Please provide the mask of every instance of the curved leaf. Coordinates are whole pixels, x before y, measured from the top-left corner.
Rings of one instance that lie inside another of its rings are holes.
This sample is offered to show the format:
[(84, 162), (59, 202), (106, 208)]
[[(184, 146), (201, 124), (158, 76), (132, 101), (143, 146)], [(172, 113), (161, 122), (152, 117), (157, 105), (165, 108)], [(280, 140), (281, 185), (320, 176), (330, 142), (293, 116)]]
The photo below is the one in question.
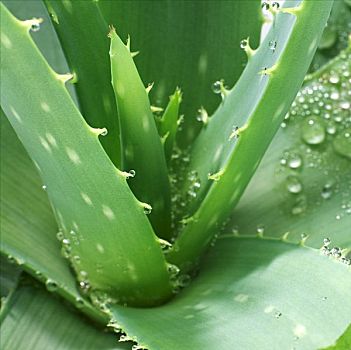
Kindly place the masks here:
[(119, 35), (125, 39), (129, 33), (133, 41), (133, 45), (140, 53), (135, 60), (144, 82), (155, 82), (154, 87), (150, 93), (151, 100), (158, 105), (165, 106), (168, 101), (168, 97), (178, 85), (182, 90), (185, 97), (182, 104), (181, 114), (185, 114), (184, 133), (180, 138), (183, 142), (192, 140), (200, 127), (200, 123), (194, 118), (202, 104), (211, 113), (219, 102), (219, 98), (211, 90), (211, 84), (215, 81), (222, 78), (231, 85), (236, 81), (244, 67), (246, 58), (239, 46), (239, 41), (249, 35), (253, 44), (258, 44), (262, 19), (259, 0), (241, 1), (228, 1), (224, 0), (210, 1), (131, 1), (117, 0), (111, 1), (99, 0), (99, 5), (107, 22), (115, 26)]
[[(126, 174), (116, 169), (98, 142), (98, 135), (103, 134), (104, 129), (94, 129), (88, 126), (73, 103), (64, 87), (65, 77), (53, 72), (30, 38), (29, 30), (37, 30), (40, 21), (36, 19), (25, 21), (19, 21), (2, 5), (2, 30), (1, 35), (2, 53), (2, 78), (1, 103), (8, 118), (28, 152), (39, 168), (46, 189), (63, 233), (62, 242), (64, 250), (80, 280), (80, 284), (84, 290), (94, 289), (109, 292), (122, 301), (128, 300), (134, 304), (153, 303), (166, 298), (172, 293), (166, 264), (161, 248), (144, 212), (145, 204), (139, 202), (131, 192), (126, 182)], [(35, 77), (36, 89), (32, 89), (32, 78)], [(131, 263), (129, 255), (139, 257)], [(144, 249), (145, 255), (138, 254), (140, 249)], [(132, 284), (134, 293), (129, 293)], [(17, 95), (21, 94), (22, 98), (18, 100)], [(155, 292), (155, 283), (158, 287)]]
[(350, 228), (351, 224), (351, 162), (350, 158), (351, 142), (351, 122), (349, 112), (351, 100), (347, 92), (351, 90), (350, 78), (351, 72), (351, 48), (347, 48), (335, 59), (307, 80), (297, 96), (292, 107), (246, 191), (235, 210), (229, 226), (243, 234), (263, 230), (271, 236), (279, 237), (284, 234), (289, 234), (289, 240), (298, 241), (305, 236), (309, 236), (305, 243), (319, 248), (323, 243), (323, 238), (329, 237), (334, 245), (351, 248)]
[(164, 306), (152, 309), (136, 309), (113, 306), (112, 311), (116, 321), (127, 333), (129, 337), (151, 350), (175, 349), (179, 350), (194, 349), (205, 349), (286, 350), (296, 349), (313, 350), (333, 344), (351, 322), (351, 304), (346, 301), (351, 299), (351, 274), (350, 267), (333, 258), (327, 257), (312, 249), (272, 240), (227, 237), (219, 240), (217, 244), (206, 258), (197, 278), (171, 302)]
[(108, 32), (108, 26), (101, 15), (96, 2), (92, 0), (80, 1), (58, 1), (44, 0), (51, 15), (52, 21), (60, 40), (68, 61), (77, 81), (75, 85), (82, 114), (90, 125), (98, 128), (107, 127), (108, 133), (101, 141), (104, 148), (116, 166), (120, 166), (120, 156), (119, 127), (117, 110), (111, 83), (111, 77), (108, 51), (109, 47)]
[(86, 320), (65, 307), (63, 307), (61, 302), (48, 293), (40, 289), (28, 286), (21, 286), (11, 297), (11, 305), (7, 315), (1, 323), (0, 340), (1, 349), (5, 350), (52, 349), (69, 350), (76, 349), (97, 350), (95, 349), (108, 350), (126, 350), (132, 347), (128, 344), (119, 345), (112, 334), (105, 333), (95, 327)]
[(41, 180), (31, 161), (6, 118), (1, 111), (1, 190), (1, 209), (0, 213), (1, 223), (1, 252), (7, 255), (24, 269), (36, 278), (49, 285), (53, 283), (57, 285), (56, 291), (75, 305), (76, 300), (83, 301), (84, 305), (81, 311), (99, 322), (106, 323), (106, 318), (86, 301), (82, 299), (77, 287), (77, 283), (67, 263), (60, 253), (60, 244), (56, 238), (56, 234), (58, 229), (46, 194), (41, 188), (42, 184)]

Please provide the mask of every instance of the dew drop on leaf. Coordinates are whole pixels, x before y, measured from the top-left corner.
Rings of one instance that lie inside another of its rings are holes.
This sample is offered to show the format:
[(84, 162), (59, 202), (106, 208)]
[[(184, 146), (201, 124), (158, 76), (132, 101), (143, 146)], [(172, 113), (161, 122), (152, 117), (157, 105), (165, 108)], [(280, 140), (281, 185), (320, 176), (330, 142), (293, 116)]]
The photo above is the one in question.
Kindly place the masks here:
[(57, 290), (58, 288), (58, 286), (56, 282), (50, 279), (47, 279), (45, 283), (46, 287), (48, 291), (53, 292)]
[(36, 22), (37, 23), (33, 23), (31, 26), (31, 31), (36, 32), (38, 32), (40, 29), (40, 23)]
[(215, 82), (214, 82), (212, 86), (212, 90), (215, 94), (219, 94), (221, 93), (222, 83), (221, 81), (217, 81)]
[(287, 180), (286, 185), (288, 191), (293, 194), (297, 194), (301, 192), (302, 190), (302, 185), (299, 179), (295, 176), (288, 176)]
[(276, 50), (277, 42), (273, 40), (272, 39), (269, 43), (269, 49), (274, 52)]
[(301, 129), (302, 131), (302, 138), (307, 144), (314, 145), (322, 144), (325, 139), (325, 129), (323, 124), (319, 122), (317, 118), (309, 118), (306, 123), (305, 121)]
[(248, 45), (248, 40), (246, 39), (242, 39), (244, 40), (241, 40), (240, 44), (240, 48), (245, 49)]

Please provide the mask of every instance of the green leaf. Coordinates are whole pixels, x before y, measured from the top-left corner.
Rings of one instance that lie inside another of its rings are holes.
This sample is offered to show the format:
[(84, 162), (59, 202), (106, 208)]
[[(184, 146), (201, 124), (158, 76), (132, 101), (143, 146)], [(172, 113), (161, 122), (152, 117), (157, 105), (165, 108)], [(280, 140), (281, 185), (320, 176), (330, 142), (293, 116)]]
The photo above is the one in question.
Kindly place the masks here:
[[(228, 92), (222, 84), (217, 90), (223, 95), (223, 102), (195, 142), (191, 151), (188, 171), (195, 172), (201, 184), (196, 199), (189, 203), (185, 211), (186, 216), (190, 217), (175, 243), (169, 255), (169, 261), (187, 270), (195, 263), (197, 258), (208, 246), (221, 225), (229, 216), (248, 184), (300, 87), (316, 49), (332, 5), (332, 1), (324, 1), (323, 4), (310, 1), (288, 1), (276, 16), (271, 29), (257, 51), (253, 52), (249, 45), (244, 45), (249, 58), (248, 64), (236, 86)], [(185, 181), (184, 193), (188, 192), (188, 182)], [(296, 55), (301, 57), (296, 61)], [(233, 126), (237, 127), (233, 133)]]
[(1, 308), (2, 308), (3, 299), (4, 301), (8, 295), (16, 288), (21, 271), (21, 269), (14, 263), (13, 258), (10, 261), (4, 257), (0, 255), (0, 286)]
[(351, 347), (351, 323), (350, 325), (345, 332), (337, 341), (335, 344), (322, 350), (349, 350)]
[(80, 109), (84, 117), (91, 126), (99, 128), (106, 127), (109, 133), (101, 141), (104, 148), (116, 166), (120, 166), (120, 156), (119, 127), (117, 110), (111, 83), (110, 65), (108, 53), (109, 41), (107, 37), (108, 31), (108, 26), (101, 15), (96, 2), (92, 0), (84, 1), (58, 1), (44, 0), (51, 17), (71, 69), (77, 81), (75, 85), (79, 102)]
[(135, 59), (141, 76), (144, 82), (155, 82), (154, 87), (150, 93), (151, 99), (156, 105), (163, 106), (167, 104), (169, 95), (173, 92), (175, 87), (179, 86), (184, 93), (181, 114), (185, 114), (184, 132), (180, 139), (187, 142), (193, 139), (201, 125), (195, 118), (198, 109), (202, 104), (211, 114), (219, 102), (219, 98), (211, 90), (211, 83), (223, 77), (231, 86), (237, 80), (243, 69), (246, 59), (245, 55), (239, 47), (239, 41), (249, 35), (254, 46), (258, 44), (262, 20), (259, 0), (241, 1), (229, 1), (225, 0), (211, 1), (103, 1), (99, 0), (99, 5), (108, 23), (116, 26), (117, 32), (121, 37), (126, 38), (129, 33), (133, 40), (133, 46), (141, 52)]
[(170, 212), (170, 189), (166, 161), (161, 142), (150, 106), (147, 92), (134, 63), (130, 48), (130, 39), (126, 46), (117, 35), (114, 29), (111, 29), (110, 36), (111, 40), (110, 53), (111, 61), (112, 83), (115, 93), (120, 121), (122, 152), (122, 168), (126, 171), (133, 169), (135, 176), (130, 182), (130, 186), (136, 196), (142, 201), (150, 204), (152, 208), (150, 219), (157, 235), (165, 239), (170, 238), (170, 223), (171, 219)]
[(85, 319), (76, 314), (66, 307), (62, 305), (62, 302), (43, 290), (28, 286), (22, 286), (11, 296), (11, 305), (8, 313), (1, 324), (0, 340), (2, 350), (52, 349), (69, 350), (73, 349), (110, 350), (122, 350), (131, 348), (130, 344), (118, 344), (115, 338), (112, 334), (105, 333), (95, 327)]
[(163, 140), (164, 152), (166, 157), (167, 163), (169, 163), (175, 144), (176, 140), (176, 136), (178, 129), (179, 123), (183, 121), (179, 115), (179, 109), (182, 99), (182, 94), (180, 89), (176, 89), (175, 93), (171, 96), (168, 104), (158, 124), (158, 130), (162, 140)]
[(271, 236), (278, 237), (287, 233), (290, 241), (300, 241), (302, 236), (308, 236), (305, 244), (319, 248), (323, 243), (323, 238), (329, 237), (333, 245), (351, 248), (351, 237), (350, 233), (351, 221), (351, 160), (347, 155), (351, 148), (350, 139), (351, 122), (349, 116), (350, 98), (347, 94), (351, 89), (349, 78), (351, 74), (351, 48), (347, 48), (336, 58), (306, 81), (304, 86), (297, 95), (292, 107), (246, 191), (233, 213), (229, 227), (240, 232), (255, 232), (258, 226)]
[(318, 49), (311, 65), (310, 70), (314, 71), (321, 68), (324, 65), (331, 59), (339, 54), (341, 50), (345, 49), (348, 45), (348, 36), (346, 28), (350, 25), (351, 19), (351, 3), (346, 0), (342, 1), (335, 1), (326, 27), (324, 30)]
[[(66, 298), (74, 305), (78, 299), (80, 303), (82, 298), (78, 290), (76, 281), (69, 268), (67, 262), (60, 253), (60, 245), (56, 238), (57, 226), (48, 201), (46, 193), (41, 189), (42, 183), (34, 166), (17, 137), (8, 121), (1, 110), (1, 189), (1, 208), (0, 212), (1, 224), (1, 252), (7, 256), (36, 278), (52, 287), (53, 283), (57, 285), (56, 292)], [(106, 317), (83, 298), (84, 306), (79, 309), (93, 319), (101, 323), (106, 323)]]
[(117, 322), (127, 333), (133, 339), (150, 350), (173, 349), (249, 349), (298, 349), (311, 350), (330, 345), (342, 334), (351, 321), (351, 304), (346, 302), (351, 299), (351, 288), (350, 267), (334, 259), (321, 255), (318, 251), (277, 241), (248, 238), (225, 237), (221, 239), (205, 259), (200, 272), (188, 288), (184, 290), (171, 302), (161, 307), (150, 309), (125, 308), (113, 305), (112, 311)]
[[(63, 250), (77, 273), (84, 291), (90, 287), (110, 292), (116, 298), (138, 304), (145, 302), (151, 304), (168, 297), (171, 291), (166, 263), (160, 245), (144, 212), (145, 205), (134, 197), (126, 182), (126, 174), (116, 169), (98, 142), (98, 135), (103, 133), (104, 129), (93, 129), (87, 125), (72, 101), (64, 86), (65, 77), (57, 75), (49, 66), (35, 46), (28, 33), (31, 28), (36, 29), (40, 21), (36, 19), (22, 22), (14, 18), (2, 4), (2, 42), (2, 79), (1, 100), (2, 106), (8, 118), (31, 157), (39, 169), (63, 235)], [(139, 287), (130, 292), (130, 288), (136, 286), (136, 280)], [(130, 256), (139, 257), (131, 263)], [(142, 255), (138, 254), (141, 248), (146, 252)]]

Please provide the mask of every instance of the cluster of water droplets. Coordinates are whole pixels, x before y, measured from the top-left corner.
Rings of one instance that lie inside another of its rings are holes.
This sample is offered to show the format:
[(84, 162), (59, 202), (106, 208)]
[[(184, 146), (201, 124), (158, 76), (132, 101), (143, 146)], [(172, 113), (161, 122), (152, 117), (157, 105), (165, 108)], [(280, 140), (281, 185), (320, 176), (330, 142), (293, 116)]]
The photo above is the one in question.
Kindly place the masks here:
[(348, 179), (341, 175), (349, 164), (351, 157), (351, 116), (350, 112), (351, 104), (351, 58), (349, 53), (344, 52), (341, 58), (332, 70), (327, 70), (317, 79), (311, 80), (298, 94), (290, 110), (281, 126), (284, 129), (288, 127), (289, 131), (296, 141), (296, 145), (283, 151), (277, 171), (285, 175), (285, 186), (287, 193), (291, 194), (293, 202), (291, 213), (297, 215), (304, 213), (308, 207), (308, 195), (304, 188), (304, 181), (305, 173), (311, 174), (315, 172), (324, 176), (326, 182), (319, 188), (320, 200), (313, 202), (314, 206), (321, 204), (337, 193), (341, 193), (343, 198), (340, 212), (334, 214), (337, 221), (347, 214), (351, 214), (351, 187), (347, 184), (351, 179), (349, 175), (345, 175)]
[(342, 249), (338, 247), (336, 247), (330, 248), (331, 241), (330, 238), (324, 238), (323, 243), (323, 247), (322, 245), (321, 251), (324, 255), (332, 257), (341, 262), (349, 266), (351, 265), (351, 259), (349, 258), (348, 258), (342, 254)]

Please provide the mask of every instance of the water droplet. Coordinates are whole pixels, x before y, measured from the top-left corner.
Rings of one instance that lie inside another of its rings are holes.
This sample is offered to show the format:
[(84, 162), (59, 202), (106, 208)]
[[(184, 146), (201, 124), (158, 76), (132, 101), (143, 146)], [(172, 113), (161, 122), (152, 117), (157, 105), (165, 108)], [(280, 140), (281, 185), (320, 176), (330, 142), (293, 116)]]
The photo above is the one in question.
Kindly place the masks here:
[(330, 250), (327, 246), (323, 246), (322, 250), (321, 250), (324, 255), (329, 256), (331, 254)]
[(60, 232), (57, 232), (56, 237), (59, 241), (62, 241), (64, 238), (63, 232), (62, 231), (58, 231)]
[(36, 32), (38, 32), (40, 29), (40, 23), (38, 22), (36, 22), (32, 24), (31, 27), (31, 31)]
[(240, 48), (245, 49), (248, 45), (248, 40), (246, 39), (242, 39), (244, 40), (241, 40), (240, 44)]
[(342, 254), (341, 253), (341, 249), (339, 247), (335, 247), (333, 248), (332, 248), (330, 252), (332, 256), (333, 255), (336, 258), (340, 258)]
[(279, 319), (282, 315), (283, 314), (279, 311), (276, 311), (274, 315), (275, 317), (275, 318)]
[(304, 141), (308, 144), (314, 145), (321, 144), (325, 139), (325, 129), (322, 123), (321, 124), (317, 118), (309, 118), (307, 122), (304, 123), (301, 129), (302, 131), (302, 137)]
[(331, 242), (330, 238), (324, 238), (323, 242), (324, 246), (329, 246)]
[(336, 132), (336, 126), (334, 122), (332, 121), (330, 121), (327, 125), (326, 130), (329, 135), (334, 135)]
[(136, 173), (135, 170), (131, 169), (129, 172), (130, 177), (134, 177)]
[(143, 206), (143, 208), (144, 214), (149, 215), (152, 211), (152, 207), (149, 205), (147, 204)]
[(341, 262), (347, 265), (351, 265), (351, 259), (349, 259), (344, 257), (340, 260), (343, 261)]
[(277, 42), (273, 40), (272, 40), (270, 41), (269, 42), (269, 49), (274, 52), (276, 50)]
[(108, 134), (108, 130), (105, 128), (104, 127), (101, 131), (100, 135), (102, 136), (106, 136)]
[(300, 168), (302, 164), (302, 160), (299, 154), (295, 153), (294, 153), (290, 155), (288, 162), (289, 167), (292, 169), (296, 169)]
[(45, 283), (46, 287), (48, 291), (53, 292), (57, 290), (58, 288), (58, 286), (56, 282), (50, 279), (47, 279)]
[(75, 299), (75, 306), (80, 309), (84, 307), (84, 300), (82, 298), (78, 297)]
[(208, 122), (208, 114), (206, 110), (202, 107), (198, 110), (198, 113), (196, 117), (197, 120), (205, 124), (209, 123)]
[(171, 279), (177, 278), (175, 277), (179, 274), (180, 270), (177, 266), (172, 264), (168, 264), (167, 267), (167, 269), (170, 275)]
[(220, 94), (222, 89), (223, 82), (221, 81), (215, 81), (217, 82), (213, 83), (212, 87), (212, 91), (216, 94)]
[(293, 194), (297, 194), (301, 192), (302, 190), (302, 185), (300, 181), (297, 177), (293, 176), (288, 176), (286, 184), (286, 186), (289, 192)]
[(257, 226), (256, 231), (258, 236), (263, 236), (265, 229), (264, 225), (262, 224), (261, 224)]
[(333, 184), (329, 182), (325, 184), (321, 192), (321, 195), (323, 199), (327, 199), (331, 198), (331, 197), (333, 193)]
[(261, 7), (264, 11), (268, 11), (270, 7), (269, 3), (265, 1), (263, 3), (262, 1)]
[(325, 296), (321, 299), (324, 301), (328, 300), (327, 299), (327, 297)]
[(46, 185), (42, 185), (42, 188), (45, 192), (47, 188), (47, 186)]
[(183, 288), (187, 287), (190, 283), (191, 282), (191, 278), (190, 275), (186, 274), (183, 274), (178, 277), (178, 285)]
[(276, 1), (272, 3), (272, 8), (276, 10), (277, 10), (281, 7), (280, 6), (279, 2)]
[(351, 129), (346, 129), (348, 130), (344, 130), (344, 132), (336, 136), (333, 141), (333, 146), (335, 151), (340, 155), (348, 158), (351, 159)]
[(340, 81), (340, 79), (338, 75), (334, 74), (332, 74), (331, 76), (330, 74), (329, 81), (332, 84), (338, 84)]

